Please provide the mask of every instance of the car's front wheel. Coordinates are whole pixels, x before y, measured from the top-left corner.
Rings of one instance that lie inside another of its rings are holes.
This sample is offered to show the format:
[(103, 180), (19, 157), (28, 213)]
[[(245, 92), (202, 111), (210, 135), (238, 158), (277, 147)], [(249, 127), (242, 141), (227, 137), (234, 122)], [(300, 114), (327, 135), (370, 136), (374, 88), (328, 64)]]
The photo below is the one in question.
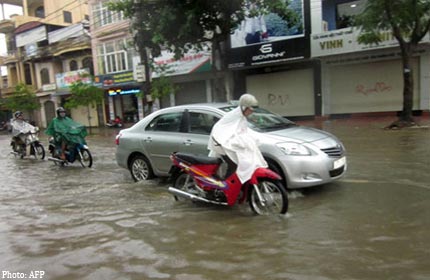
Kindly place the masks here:
[(151, 165), (150, 164), (146, 157), (142, 155), (137, 155), (132, 158), (132, 159), (130, 163), (129, 168), (131, 175), (134, 181), (141, 181), (150, 179), (154, 177), (154, 176)]

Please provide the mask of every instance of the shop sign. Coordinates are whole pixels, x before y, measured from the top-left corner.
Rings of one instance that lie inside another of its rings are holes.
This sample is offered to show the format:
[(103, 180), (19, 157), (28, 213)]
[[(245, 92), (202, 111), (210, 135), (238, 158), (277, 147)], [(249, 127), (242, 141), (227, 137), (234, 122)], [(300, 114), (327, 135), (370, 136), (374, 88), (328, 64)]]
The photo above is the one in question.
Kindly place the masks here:
[(174, 53), (169, 51), (162, 51), (161, 56), (154, 59), (155, 64), (157, 71), (154, 71), (152, 77), (154, 78), (158, 77), (162, 73), (167, 76), (187, 74), (206, 71), (210, 70), (211, 64), (211, 53), (209, 48), (204, 51), (191, 50), (185, 54), (182, 58), (178, 59), (174, 59)]
[(42, 85), (42, 91), (51, 91), (56, 90), (56, 84), (46, 84)]
[[(377, 44), (362, 44), (358, 42), (358, 37), (360, 33), (360, 30), (355, 28), (346, 28), (337, 30), (311, 35), (311, 51), (312, 57), (316, 57), (349, 53), (394, 47), (398, 47), (398, 42), (390, 31), (381, 32), (380, 36), (381, 42)], [(421, 42), (423, 43), (430, 42), (430, 37), (428, 33)]]
[(100, 87), (112, 87), (130, 84), (135, 82), (134, 76), (134, 72), (132, 71), (123, 71), (125, 72), (120, 72), (111, 74), (99, 75), (94, 78), (94, 85)]
[(87, 84), (92, 82), (90, 77), (89, 74), (89, 69), (82, 69), (74, 71), (73, 71), (56, 74), (56, 84), (58, 88), (66, 88), (70, 87), (71, 84), (80, 80), (84, 83), (88, 83)]
[[(179, 59), (175, 59), (173, 52), (165, 50), (162, 51), (160, 56), (154, 58), (154, 70), (151, 74), (151, 79), (160, 77), (161, 75), (170, 76), (181, 75), (209, 71), (211, 68), (211, 50), (208, 42), (207, 50), (190, 50)], [(139, 56), (133, 59), (134, 67), (134, 77), (136, 81), (141, 82), (145, 81), (145, 73), (144, 66), (141, 65)]]
[[(270, 13), (263, 16), (246, 17), (235, 29), (230, 38), (230, 48), (228, 51), (228, 67), (231, 69), (294, 60), (309, 57), (309, 35), (304, 32), (310, 24), (310, 18), (309, 14), (310, 8), (309, 1), (297, 0), (291, 0), (289, 8), (298, 15), (299, 21), (295, 26), (291, 26), (276, 13)], [(257, 9), (259, 8), (250, 3), (244, 10)]]
[(117, 88), (119, 89), (109, 89), (108, 91), (108, 95), (110, 96), (121, 95), (136, 94), (140, 93), (140, 89), (139, 88), (129, 89), (123, 89)]

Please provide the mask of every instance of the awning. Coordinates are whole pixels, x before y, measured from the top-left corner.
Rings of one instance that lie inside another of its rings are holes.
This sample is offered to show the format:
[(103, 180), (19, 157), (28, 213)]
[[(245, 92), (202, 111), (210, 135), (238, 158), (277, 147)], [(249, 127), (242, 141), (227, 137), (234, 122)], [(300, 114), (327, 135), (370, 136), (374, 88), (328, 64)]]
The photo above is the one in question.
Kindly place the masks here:
[(57, 89), (57, 91), (53, 94), (51, 95), (54, 96), (61, 96), (70, 95), (71, 93), (69, 89)]
[(42, 92), (37, 92), (36, 95), (38, 97), (42, 97), (50, 95), (53, 95), (57, 92), (55, 91), (44, 91)]

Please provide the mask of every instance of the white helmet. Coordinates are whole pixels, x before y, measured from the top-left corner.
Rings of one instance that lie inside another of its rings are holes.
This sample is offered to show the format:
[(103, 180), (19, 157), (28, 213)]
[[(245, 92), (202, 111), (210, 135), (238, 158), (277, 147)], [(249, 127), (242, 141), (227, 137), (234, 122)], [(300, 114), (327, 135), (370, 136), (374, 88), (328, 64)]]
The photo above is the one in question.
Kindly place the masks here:
[(258, 102), (256, 98), (252, 95), (248, 93), (246, 93), (241, 96), (239, 100), (239, 105), (241, 106), (242, 110), (246, 109), (248, 107), (253, 107), (258, 106)]

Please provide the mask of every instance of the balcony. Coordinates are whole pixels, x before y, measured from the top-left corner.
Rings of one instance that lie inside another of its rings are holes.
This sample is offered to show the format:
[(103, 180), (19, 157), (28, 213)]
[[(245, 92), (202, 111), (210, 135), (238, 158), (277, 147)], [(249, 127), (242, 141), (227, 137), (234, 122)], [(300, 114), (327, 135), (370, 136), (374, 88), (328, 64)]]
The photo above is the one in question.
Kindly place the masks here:
[(0, 65), (6, 65), (11, 63), (15, 63), (19, 61), (20, 61), (20, 57), (18, 56), (18, 52), (16, 51), (12, 52), (10, 52), (5, 56), (1, 56), (0, 59)]
[(5, 88), (1, 88), (0, 93), (0, 97), (3, 98), (10, 96), (15, 91), (15, 87), (9, 87)]

